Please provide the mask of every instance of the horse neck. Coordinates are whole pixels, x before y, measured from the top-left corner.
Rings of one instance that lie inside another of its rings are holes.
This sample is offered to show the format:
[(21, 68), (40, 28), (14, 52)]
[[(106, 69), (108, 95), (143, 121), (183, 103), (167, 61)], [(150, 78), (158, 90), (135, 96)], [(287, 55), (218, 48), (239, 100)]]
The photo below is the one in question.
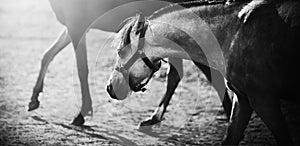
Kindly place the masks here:
[(231, 41), (235, 34), (238, 29), (241, 22), (240, 18), (238, 18), (238, 14), (244, 5), (244, 3), (237, 3), (227, 6), (220, 5), (208, 7), (202, 11), (199, 12), (200, 17), (205, 21), (217, 39), (222, 49), (229, 47), (229, 41), (230, 39)]
[[(221, 49), (230, 44), (229, 41), (234, 35), (237, 30), (239, 22), (237, 15), (243, 4), (237, 4), (226, 7), (222, 4), (217, 4), (219, 5), (204, 6), (181, 10), (166, 14), (152, 20), (153, 22), (152, 29), (148, 29), (147, 33), (155, 36), (149, 42), (153, 44), (160, 44), (160, 47), (152, 48), (152, 54), (160, 55), (158, 57), (177, 57), (192, 60), (217, 69), (224, 63)], [(210, 38), (212, 39), (208, 41), (204, 39)], [(163, 41), (165, 37), (167, 41)]]

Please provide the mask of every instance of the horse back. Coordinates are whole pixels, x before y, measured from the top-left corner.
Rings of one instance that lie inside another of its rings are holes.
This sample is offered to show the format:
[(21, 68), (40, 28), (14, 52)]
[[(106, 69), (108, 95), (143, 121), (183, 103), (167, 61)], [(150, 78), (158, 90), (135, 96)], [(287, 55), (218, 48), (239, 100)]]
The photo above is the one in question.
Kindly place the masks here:
[(162, 1), (150, 0), (146, 1), (138, 0), (87, 0), (89, 1), (83, 0), (49, 0), (56, 17), (59, 22), (67, 27), (71, 25), (82, 26), (86, 27), (90, 26), (93, 28), (114, 32), (118, 30), (118, 26), (122, 21), (131, 16), (134, 16), (138, 11), (142, 12), (146, 16), (151, 14), (155, 11), (167, 5), (172, 1), (168, 2), (168, 0)]

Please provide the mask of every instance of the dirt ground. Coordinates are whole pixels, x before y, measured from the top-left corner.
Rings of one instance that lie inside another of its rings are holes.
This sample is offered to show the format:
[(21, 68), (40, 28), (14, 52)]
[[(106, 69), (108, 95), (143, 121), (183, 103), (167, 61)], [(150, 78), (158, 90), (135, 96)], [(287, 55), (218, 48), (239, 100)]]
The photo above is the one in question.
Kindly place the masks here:
[[(44, 92), (40, 96), (41, 107), (33, 112), (27, 112), (27, 107), (40, 67), (40, 62), (44, 51), (52, 43), (63, 28), (56, 20), (47, 1), (35, 0), (0, 0), (0, 145), (124, 145), (220, 145), (227, 126), (226, 119), (216, 93), (203, 76), (190, 62), (184, 62), (185, 66), (184, 78), (177, 89), (165, 116), (165, 120), (159, 125), (155, 126), (152, 133), (145, 133), (137, 131), (137, 126), (139, 122), (150, 116), (157, 105), (165, 90), (164, 73), (166, 69), (162, 69), (160, 73), (161, 77), (153, 79), (145, 93), (136, 93), (124, 101), (117, 101), (110, 99), (104, 88), (115, 60), (115, 50), (109, 46), (103, 47), (111, 33), (93, 30), (88, 33), (87, 40), (90, 74), (89, 78), (93, 103), (94, 115), (87, 118), (85, 126), (77, 127), (69, 124), (79, 111), (81, 100), (78, 79), (75, 66), (74, 53), (71, 45), (64, 49), (54, 60), (50, 66), (45, 79)], [(271, 132), (254, 113), (252, 119), (245, 133), (245, 137), (240, 145), (276, 145)], [(285, 111), (295, 143), (300, 145), (299, 136), (300, 107), (287, 102), (288, 106)], [(294, 111), (288, 114), (290, 110)]]

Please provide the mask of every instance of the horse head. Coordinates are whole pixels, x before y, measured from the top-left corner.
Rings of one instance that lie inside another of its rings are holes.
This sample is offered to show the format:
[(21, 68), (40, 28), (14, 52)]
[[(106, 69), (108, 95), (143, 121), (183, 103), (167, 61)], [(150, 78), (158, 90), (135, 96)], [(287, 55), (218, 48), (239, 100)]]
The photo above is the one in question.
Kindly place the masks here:
[(116, 37), (113, 44), (117, 49), (117, 61), (114, 67), (114, 70), (111, 75), (106, 89), (110, 96), (115, 99), (122, 100), (126, 98), (132, 91), (136, 92), (145, 90), (144, 86), (148, 83), (152, 76), (160, 67), (160, 58), (155, 57), (147, 56), (144, 51), (144, 46), (146, 42), (145, 38), (145, 34), (149, 24), (148, 23), (146, 18), (141, 14), (137, 14), (137, 15), (126, 20), (126, 24), (121, 28)]

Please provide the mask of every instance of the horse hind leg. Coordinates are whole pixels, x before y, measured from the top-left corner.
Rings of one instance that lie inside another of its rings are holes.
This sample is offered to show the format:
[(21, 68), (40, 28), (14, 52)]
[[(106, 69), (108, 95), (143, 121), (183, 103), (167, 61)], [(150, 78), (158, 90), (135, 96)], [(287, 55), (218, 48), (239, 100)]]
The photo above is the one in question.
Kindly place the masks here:
[(249, 98), (249, 100), (254, 110), (257, 114), (272, 132), (276, 140), (278, 145), (293, 145), (293, 142), (290, 135), (287, 124), (281, 110), (280, 106), (280, 102), (279, 98), (274, 98), (273, 96), (265, 95), (263, 96), (250, 96), (253, 98)]
[(175, 91), (180, 81), (182, 76), (183, 76), (183, 69), (182, 60), (177, 58), (169, 58), (169, 62), (170, 66), (167, 78), (167, 89), (164, 95), (154, 113), (153, 113), (151, 117), (143, 121), (139, 124), (139, 129), (143, 129), (141, 128), (144, 127), (151, 126), (160, 122), (163, 120), (163, 116)]
[(67, 29), (65, 29), (54, 42), (46, 52), (43, 57), (41, 64), (41, 68), (39, 73), (38, 78), (35, 84), (29, 105), (28, 111), (31, 111), (37, 109), (39, 106), (39, 101), (38, 99), (39, 93), (43, 91), (43, 84), (46, 72), (50, 63), (57, 54), (71, 42), (67, 32)]
[(83, 125), (85, 121), (84, 122), (84, 117), (89, 114), (91, 114), (93, 113), (91, 96), (90, 94), (88, 80), (88, 72), (87, 53), (86, 46), (85, 33), (81, 40), (78, 44), (77, 48), (74, 48), (75, 50), (77, 67), (80, 84), (81, 89), (82, 103), (81, 109), (79, 114), (73, 119), (72, 124), (77, 125)]

